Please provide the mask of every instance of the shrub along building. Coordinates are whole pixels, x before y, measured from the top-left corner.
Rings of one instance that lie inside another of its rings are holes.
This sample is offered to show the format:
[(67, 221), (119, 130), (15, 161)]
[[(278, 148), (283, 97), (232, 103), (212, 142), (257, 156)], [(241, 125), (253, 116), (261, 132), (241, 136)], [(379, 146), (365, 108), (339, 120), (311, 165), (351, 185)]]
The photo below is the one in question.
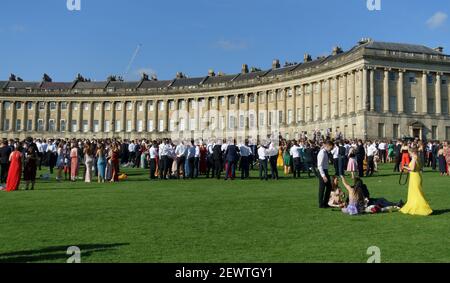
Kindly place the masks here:
[(140, 81), (128, 82), (112, 76), (106, 81), (96, 82), (85, 79), (80, 75), (72, 82), (54, 82), (45, 74), (41, 82), (26, 82), (12, 75), (8, 81), (0, 81), (0, 135), (5, 138), (44, 137), (117, 137), (126, 138), (180, 136), (197, 138), (204, 137), (264, 138), (270, 134), (280, 134), (289, 138), (296, 138), (305, 132), (310, 134), (315, 130), (341, 134), (347, 138), (397, 138), (408, 136), (432, 139), (450, 139), (449, 95), (450, 56), (444, 54), (442, 48), (431, 48), (420, 45), (379, 42), (364, 38), (356, 46), (345, 52), (336, 46), (330, 55), (313, 59), (306, 53), (302, 63), (287, 63), (283, 66), (275, 59), (270, 70), (249, 69), (244, 63), (241, 73), (229, 75), (215, 74), (211, 69), (206, 77), (189, 78), (179, 72), (173, 80), (157, 80), (144, 74)]

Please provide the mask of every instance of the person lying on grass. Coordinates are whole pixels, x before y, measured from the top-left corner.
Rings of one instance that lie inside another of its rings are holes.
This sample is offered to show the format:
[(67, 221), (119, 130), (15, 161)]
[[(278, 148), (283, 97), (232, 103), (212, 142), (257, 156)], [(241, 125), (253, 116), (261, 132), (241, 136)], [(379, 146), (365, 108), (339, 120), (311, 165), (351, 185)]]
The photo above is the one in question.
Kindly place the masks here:
[(378, 199), (371, 198), (367, 187), (360, 178), (355, 178), (353, 187), (346, 182), (345, 176), (341, 176), (342, 181), (346, 190), (347, 190), (349, 195), (348, 200), (348, 205), (342, 208), (342, 212), (351, 215), (356, 215), (364, 213), (374, 213), (390, 211), (397, 211), (402, 207), (403, 202), (395, 203), (390, 202), (383, 198), (376, 198)]
[(392, 211), (398, 211), (403, 205), (404, 204), (402, 200), (396, 203), (394, 202), (388, 201), (387, 199), (383, 198), (372, 198), (370, 197), (370, 193), (367, 187), (363, 182), (361, 179), (357, 178), (361, 183), (362, 192), (364, 197), (365, 205), (366, 209), (365, 210), (366, 213), (374, 213)]

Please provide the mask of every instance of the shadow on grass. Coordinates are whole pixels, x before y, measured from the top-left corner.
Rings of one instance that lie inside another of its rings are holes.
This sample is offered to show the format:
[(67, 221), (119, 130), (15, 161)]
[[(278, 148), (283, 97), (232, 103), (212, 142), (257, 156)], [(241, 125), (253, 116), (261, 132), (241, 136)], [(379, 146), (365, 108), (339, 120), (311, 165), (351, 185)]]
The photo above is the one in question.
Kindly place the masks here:
[[(20, 263), (35, 262), (52, 261), (56, 261), (60, 260), (64, 261), (70, 257), (66, 252), (71, 245), (65, 246), (56, 246), (33, 250), (19, 251), (0, 254), (0, 263)], [(81, 254), (81, 258), (89, 257), (94, 253), (100, 252), (104, 252), (108, 251), (113, 250), (119, 247), (129, 245), (129, 243), (117, 243), (115, 244), (86, 244), (76, 245), (80, 248)]]
[(450, 213), (450, 209), (444, 209), (440, 210), (434, 210), (432, 214), (434, 216), (441, 215), (445, 214)]

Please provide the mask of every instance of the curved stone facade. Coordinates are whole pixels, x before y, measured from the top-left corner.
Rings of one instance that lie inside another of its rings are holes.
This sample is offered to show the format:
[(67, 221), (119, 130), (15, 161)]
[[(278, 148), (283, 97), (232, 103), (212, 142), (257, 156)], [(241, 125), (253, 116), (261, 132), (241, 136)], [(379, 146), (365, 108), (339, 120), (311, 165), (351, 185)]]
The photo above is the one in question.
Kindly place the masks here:
[(145, 76), (140, 81), (132, 82), (119, 81), (112, 78), (103, 82), (91, 82), (79, 77), (74, 81), (65, 83), (53, 82), (46, 74), (42, 82), (23, 82), (13, 77), (8, 81), (0, 81), (0, 134), (2, 138), (24, 138), (28, 136), (52, 138), (73, 137), (98, 137), (144, 138), (177, 137), (208, 138), (212, 137), (257, 138), (280, 134), (289, 138), (297, 138), (302, 132), (310, 133), (315, 130), (339, 132), (347, 138), (396, 138), (404, 136), (417, 136), (429, 139), (450, 139), (450, 85), (450, 56), (443, 54), (441, 49), (433, 49), (419, 45), (388, 43), (365, 40), (346, 52), (335, 47), (332, 55), (312, 60), (307, 54), (303, 63), (280, 66), (275, 60), (271, 69), (266, 71), (250, 70), (244, 65), (240, 74), (226, 75), (215, 75), (211, 70), (208, 76), (197, 78), (187, 78), (179, 72), (176, 79), (161, 81), (149, 79)]

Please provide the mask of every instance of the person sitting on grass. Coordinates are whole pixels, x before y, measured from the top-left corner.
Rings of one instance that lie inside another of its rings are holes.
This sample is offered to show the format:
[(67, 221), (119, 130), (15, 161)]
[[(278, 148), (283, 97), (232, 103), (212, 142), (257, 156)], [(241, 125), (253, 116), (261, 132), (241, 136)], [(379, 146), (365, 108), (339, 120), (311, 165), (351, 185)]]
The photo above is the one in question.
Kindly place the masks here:
[(361, 185), (362, 191), (364, 197), (365, 207), (365, 212), (368, 213), (374, 213), (392, 211), (397, 211), (403, 206), (403, 202), (401, 199), (400, 201), (396, 203), (389, 201), (384, 198), (372, 198), (370, 197), (370, 193), (367, 187), (363, 182), (361, 179), (357, 178)]
[(328, 204), (331, 207), (337, 208), (341, 208), (344, 207), (345, 203), (345, 195), (341, 188), (339, 186), (339, 180), (337, 176), (333, 176), (332, 181), (332, 187)]
[(340, 176), (342, 181), (345, 188), (348, 192), (349, 199), (348, 204), (344, 207), (342, 208), (342, 212), (351, 215), (356, 215), (361, 214), (365, 212), (365, 207), (364, 196), (362, 190), (362, 182), (359, 180), (355, 180), (355, 184), (351, 187), (346, 180), (344, 175)]

